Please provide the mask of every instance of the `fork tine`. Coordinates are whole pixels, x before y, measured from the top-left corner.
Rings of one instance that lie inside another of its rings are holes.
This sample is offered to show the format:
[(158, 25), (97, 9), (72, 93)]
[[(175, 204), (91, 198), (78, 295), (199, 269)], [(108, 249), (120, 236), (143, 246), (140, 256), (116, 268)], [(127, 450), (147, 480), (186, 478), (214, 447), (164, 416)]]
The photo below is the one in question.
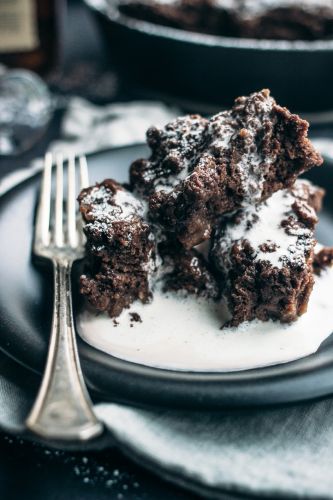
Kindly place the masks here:
[[(89, 180), (88, 167), (86, 157), (83, 155), (79, 157), (80, 175), (80, 190), (81, 190), (89, 186)], [(82, 218), (80, 217), (78, 221), (78, 231), (80, 243), (82, 245), (86, 244), (85, 243), (85, 237), (83, 229), (84, 224)]]
[(54, 234), (54, 242), (56, 246), (61, 247), (63, 244), (63, 156), (59, 153), (56, 158), (56, 186), (55, 209)]
[(70, 155), (68, 159), (68, 183), (67, 206), (67, 230), (68, 242), (70, 246), (75, 247), (77, 243), (76, 218), (76, 193), (75, 184), (76, 186), (75, 177), (75, 155)]
[[(83, 155), (79, 157), (80, 173), (80, 190), (81, 190), (89, 186), (89, 180), (88, 167), (87, 158)], [(85, 244), (86, 240), (83, 229), (84, 226), (83, 221), (81, 216), (78, 221), (78, 233), (80, 244), (81, 246)]]
[(79, 157), (80, 171), (80, 188), (81, 190), (89, 186), (89, 182), (88, 167), (86, 157), (83, 155)]
[(37, 212), (35, 232), (35, 240), (44, 245), (48, 245), (49, 241), (50, 212), (51, 194), (51, 184), (52, 162), (52, 153), (46, 153), (44, 160), (44, 167), (42, 179), (40, 195)]

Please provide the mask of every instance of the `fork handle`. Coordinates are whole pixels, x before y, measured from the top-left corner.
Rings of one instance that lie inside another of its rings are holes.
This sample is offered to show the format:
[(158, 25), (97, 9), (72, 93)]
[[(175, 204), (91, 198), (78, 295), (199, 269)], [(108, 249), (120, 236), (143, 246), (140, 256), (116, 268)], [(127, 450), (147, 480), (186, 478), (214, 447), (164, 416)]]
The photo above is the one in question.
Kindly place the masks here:
[(77, 349), (72, 308), (71, 279), (72, 261), (53, 261), (54, 269), (54, 301), (52, 329), (46, 365), (41, 385), (35, 402), (26, 422), (28, 429), (45, 438), (59, 440), (87, 440), (97, 436), (103, 431), (103, 425), (97, 419), (93, 411), (91, 401), (86, 388), (81, 369)]

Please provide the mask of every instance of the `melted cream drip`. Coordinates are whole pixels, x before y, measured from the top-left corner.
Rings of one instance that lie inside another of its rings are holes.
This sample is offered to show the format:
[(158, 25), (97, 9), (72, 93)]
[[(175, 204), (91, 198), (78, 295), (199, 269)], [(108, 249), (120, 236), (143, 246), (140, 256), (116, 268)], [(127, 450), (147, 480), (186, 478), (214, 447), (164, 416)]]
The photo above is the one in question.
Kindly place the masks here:
[[(320, 345), (333, 331), (333, 268), (323, 272), (321, 276), (316, 278), (314, 289), (309, 302), (308, 312), (299, 318), (297, 322), (288, 325), (270, 321), (268, 322), (255, 321), (243, 323), (240, 327), (219, 329), (227, 316), (223, 306), (190, 296), (186, 297), (179, 294), (164, 295), (156, 291), (153, 303), (146, 305), (136, 302), (130, 310), (125, 310), (117, 320), (120, 324), (115, 327), (112, 320), (105, 315), (97, 315), (86, 310), (78, 317), (77, 323), (79, 335), (90, 345), (113, 356), (139, 364), (161, 368), (181, 371), (222, 372), (237, 371), (289, 362), (309, 355), (317, 351)], [(130, 321), (129, 312), (137, 312), (142, 317), (142, 323)]]
[[(232, 225), (228, 226), (225, 233), (219, 240), (219, 244), (223, 258), (221, 262), (221, 268), (226, 267), (225, 255), (228, 255), (232, 243), (241, 242), (247, 240), (255, 251), (254, 260), (260, 260), (269, 262), (274, 267), (281, 268), (287, 260), (291, 262), (296, 262), (301, 265), (305, 263), (304, 247), (298, 248), (298, 240), (300, 236), (311, 238), (311, 232), (309, 229), (300, 227), (294, 229), (292, 234), (288, 234), (285, 229), (281, 226), (281, 221), (292, 215), (295, 220), (297, 220), (291, 207), (296, 199), (286, 190), (282, 190), (277, 192), (257, 208), (251, 207), (245, 212), (245, 216), (239, 224)], [(276, 249), (271, 252), (265, 252), (259, 249), (263, 244), (276, 244)], [(252, 216), (256, 216), (260, 219), (254, 223), (250, 229), (246, 227)]]

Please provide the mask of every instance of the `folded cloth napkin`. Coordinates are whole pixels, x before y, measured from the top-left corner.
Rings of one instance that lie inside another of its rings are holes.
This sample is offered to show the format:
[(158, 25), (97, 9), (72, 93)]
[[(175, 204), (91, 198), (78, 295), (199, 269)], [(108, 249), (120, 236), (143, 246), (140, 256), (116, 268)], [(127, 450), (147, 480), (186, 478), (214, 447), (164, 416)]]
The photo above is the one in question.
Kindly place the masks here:
[[(186, 412), (166, 410), (145, 410), (108, 403), (95, 404), (95, 410), (99, 418), (103, 420), (108, 430), (100, 440), (84, 445), (86, 449), (99, 448), (116, 444), (131, 458), (167, 479), (200, 493), (209, 498), (231, 498), (244, 495), (287, 498), (333, 499), (333, 399), (318, 401), (281, 409), (263, 409), (230, 414), (219, 412)], [(38, 387), (39, 378), (0, 353), (0, 427), (5, 431), (24, 435), (24, 420), (31, 406)]]
[[(86, 449), (116, 444), (134, 460), (171, 480), (211, 498), (234, 498), (240, 495), (289, 498), (333, 499), (333, 398), (280, 409), (255, 409), (229, 414), (225, 412), (185, 412), (166, 410), (145, 410), (108, 403), (99, 403), (95, 405), (96, 414), (104, 421), (108, 431), (98, 440), (84, 445)], [(142, 103), (114, 105), (101, 109), (74, 98), (70, 103), (63, 125), (63, 137), (51, 146), (51, 150), (91, 152), (94, 142), (101, 148), (143, 140), (145, 128), (153, 123), (162, 124), (174, 116), (174, 112), (157, 104), (146, 105)], [(7, 432), (25, 434), (24, 422), (38, 388), (39, 378), (0, 353), (0, 427)], [(27, 170), (16, 174), (2, 183), (2, 192), (28, 175)], [(90, 134), (96, 134), (95, 124), (101, 137), (90, 141)], [(34, 163), (32, 169), (41, 168), (41, 161)]]

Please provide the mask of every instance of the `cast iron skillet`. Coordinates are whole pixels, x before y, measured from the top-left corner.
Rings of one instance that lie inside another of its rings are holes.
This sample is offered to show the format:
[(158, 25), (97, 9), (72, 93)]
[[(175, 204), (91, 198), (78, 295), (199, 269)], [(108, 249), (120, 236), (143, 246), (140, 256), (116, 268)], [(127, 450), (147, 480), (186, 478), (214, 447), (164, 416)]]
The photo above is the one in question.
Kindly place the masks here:
[[(266, 405), (299, 401), (333, 393), (333, 334), (315, 354), (295, 362), (268, 368), (221, 374), (175, 372), (152, 368), (120, 360), (99, 351), (80, 341), (79, 346), (84, 372), (90, 387), (98, 395), (106, 399), (141, 405), (157, 405), (182, 408), (214, 408), (256, 405)], [(32, 230), (36, 200), (41, 175), (35, 175), (0, 198), (0, 233), (1, 237), (0, 254), (0, 346), (6, 353), (33, 370), (41, 372), (44, 365), (51, 320), (52, 304), (52, 276), (47, 268), (37, 267), (31, 257)], [(95, 154), (88, 157), (91, 182), (114, 176), (120, 182), (127, 181), (128, 167), (132, 160), (147, 155), (146, 146), (138, 145)], [(311, 171), (312, 180), (328, 188), (327, 202), (319, 226), (319, 239), (325, 244), (333, 244), (333, 168), (328, 165)], [(75, 284), (78, 280), (73, 276), (74, 298), (78, 296)]]
[[(270, 88), (275, 98), (283, 105), (289, 107), (294, 111), (311, 112), (333, 110), (333, 40), (325, 41), (298, 41), (294, 42), (245, 39), (241, 39), (193, 33), (136, 20), (119, 13), (119, 0), (84, 0), (93, 12), (106, 42), (111, 61), (131, 82), (135, 81), (156, 93), (164, 93), (182, 100), (204, 103), (203, 109), (219, 110), (223, 107), (229, 107), (237, 95), (245, 95), (254, 90), (259, 90), (265, 87)], [(195, 109), (200, 109), (196, 103)]]

